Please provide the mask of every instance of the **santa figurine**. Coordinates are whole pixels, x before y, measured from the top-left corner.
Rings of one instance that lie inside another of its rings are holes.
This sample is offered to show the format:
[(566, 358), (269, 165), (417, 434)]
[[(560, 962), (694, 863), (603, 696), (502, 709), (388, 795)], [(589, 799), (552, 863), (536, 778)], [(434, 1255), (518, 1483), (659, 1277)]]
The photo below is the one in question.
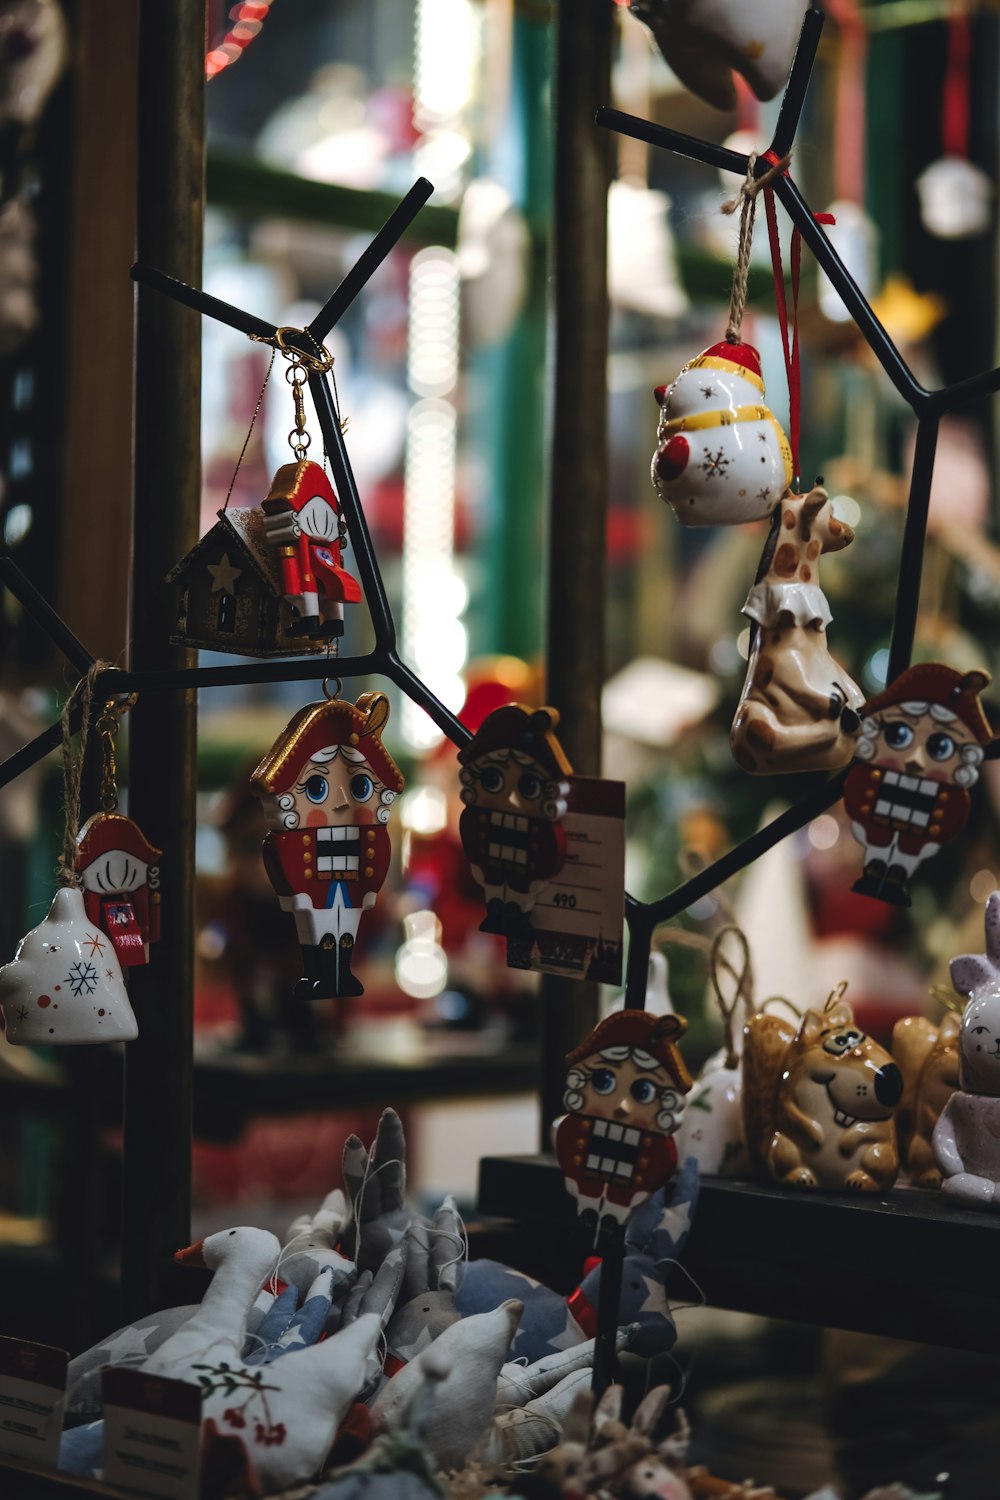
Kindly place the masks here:
[(791, 452), (785, 433), (766, 404), (758, 350), (746, 343), (726, 341), (713, 346), (688, 363), (669, 386), (657, 387), (654, 393), (660, 409), (656, 451), (651, 464), (651, 478), (660, 497), (670, 504), (678, 521), (687, 526), (737, 524), (769, 517), (794, 477)]
[(76, 867), (82, 878), (84, 907), (89, 920), (107, 934), (123, 969), (149, 962), (149, 945), (160, 938), (160, 879), (158, 862), (163, 852), (151, 845), (133, 820), (116, 812), (98, 812), (85, 823), (77, 838)]
[(676, 1043), (687, 1027), (683, 1018), (674, 1014), (658, 1015), (645, 1010), (624, 1009), (608, 1015), (566, 1059), (569, 1069), (563, 1103), (568, 1111), (555, 1130), (555, 1150), (567, 1190), (577, 1201), (578, 1212), (625, 1223), (633, 1209), (669, 1180), (677, 1164), (677, 1151), (672, 1137), (681, 1122), (685, 1097), (693, 1083)]
[(250, 778), (271, 828), (263, 843), (264, 866), (283, 910), (293, 913), (305, 971), (296, 989), (296, 999), (320, 999), (361, 995), (364, 989), (351, 970), (352, 952), (363, 912), (373, 906), (388, 871), (391, 849), (387, 825), (392, 803), (404, 787), (404, 779), (380, 739), (389, 715), (389, 701), (382, 692), (367, 692), (355, 704), (336, 698), (305, 706), (292, 719)]
[(464, 809), (458, 831), (475, 880), (484, 890), (488, 913), (479, 930), (519, 937), (532, 931), (531, 914), (538, 896), (560, 870), (566, 855), (566, 836), (561, 821), (568, 808), (570, 765), (554, 733), (559, 717), (554, 708), (531, 709), (511, 703), (488, 715), (469, 744), (459, 752)]
[(910, 667), (865, 705), (856, 755), (860, 764), (853, 765), (844, 784), (844, 804), (856, 839), (864, 847), (864, 870), (852, 890), (902, 907), (912, 904), (906, 884), (919, 865), (962, 831), (970, 812), (969, 790), (978, 779), (985, 748), (994, 737), (978, 697), (991, 680), (984, 671), (960, 672), (943, 664), (925, 663)]
[(330, 638), (344, 634), (344, 604), (359, 602), (362, 596), (358, 582), (341, 565), (341, 550), (346, 540), (337, 497), (323, 468), (315, 462), (302, 460), (279, 467), (269, 493), (262, 505), (266, 536), (279, 558), (285, 598), (296, 614), (289, 628), (289, 634), (306, 634), (315, 638)]

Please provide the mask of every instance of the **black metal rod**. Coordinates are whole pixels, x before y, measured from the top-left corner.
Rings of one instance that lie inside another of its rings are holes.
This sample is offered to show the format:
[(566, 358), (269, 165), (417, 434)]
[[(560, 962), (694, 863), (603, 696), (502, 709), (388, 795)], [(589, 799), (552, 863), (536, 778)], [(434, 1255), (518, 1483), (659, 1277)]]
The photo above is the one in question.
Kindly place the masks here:
[(592, 1381), (591, 1388), (596, 1397), (600, 1397), (617, 1376), (617, 1337), (624, 1257), (625, 1233), (623, 1225), (619, 1225), (609, 1232), (603, 1230), (598, 1246), (601, 1256), (601, 1274), (599, 1290)]
[(247, 335), (267, 339), (274, 338), (276, 326), (182, 281), (152, 266), (137, 261), (130, 269), (131, 278), (139, 284), (160, 292), (203, 315), (208, 316)]
[(624, 1003), (627, 1009), (645, 1009), (646, 994), (652, 935), (655, 924), (650, 915), (650, 907), (625, 893), (625, 920), (628, 931), (628, 951), (625, 976)]
[(841, 797), (847, 772), (845, 768), (795, 806), (786, 811), (666, 896), (645, 906), (645, 918), (653, 927), (678, 915), (763, 854), (786, 837), (802, 828)]
[(341, 509), (346, 523), (375, 634), (377, 648), (385, 652), (394, 652), (397, 643), (394, 622), (343, 437), (339, 413), (336, 409), (328, 377), (314, 374), (308, 381), (331, 466)]
[[(780, 107), (770, 150), (779, 159), (790, 152), (798, 127), (825, 18), (823, 12), (814, 8), (805, 13), (797, 47)], [(767, 170), (767, 163), (762, 161), (756, 176)]]
[(700, 139), (607, 106), (603, 106), (596, 111), (595, 120), (598, 125), (671, 152), (745, 177), (748, 163), (747, 155)]
[(59, 747), (61, 740), (61, 725), (57, 723), (45, 730), (0, 763), (0, 790)]
[(897, 590), (886, 680), (890, 683), (908, 666), (912, 652), (919, 604), (927, 521), (938, 432), (938, 416), (925, 415), (918, 424), (912, 465), (910, 490), (900, 557)]
[(310, 334), (321, 344), (367, 282), (405, 233), (407, 229), (434, 191), (433, 185), (428, 179), (420, 177), (400, 202), (308, 327)]
[(407, 696), (424, 710), (450, 740), (460, 748), (470, 743), (473, 737), (472, 733), (426, 686), (395, 652), (386, 654), (383, 670), (404, 692)]
[(94, 659), (33, 583), (27, 577), (9, 554), (1, 553), (0, 558), (0, 578), (32, 619), (61, 651), (81, 675), (85, 675), (93, 664)]

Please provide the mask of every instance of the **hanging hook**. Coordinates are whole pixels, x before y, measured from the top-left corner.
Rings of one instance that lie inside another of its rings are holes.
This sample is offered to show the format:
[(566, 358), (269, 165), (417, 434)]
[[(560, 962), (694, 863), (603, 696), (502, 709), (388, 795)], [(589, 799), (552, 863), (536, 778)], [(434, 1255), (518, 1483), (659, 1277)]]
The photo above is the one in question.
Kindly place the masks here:
[[(342, 680), (338, 677), (324, 677), (322, 687), (324, 695), (328, 701), (336, 701), (340, 696), (343, 686)], [(331, 681), (336, 682), (336, 690), (331, 693), (329, 689), (329, 685)]]

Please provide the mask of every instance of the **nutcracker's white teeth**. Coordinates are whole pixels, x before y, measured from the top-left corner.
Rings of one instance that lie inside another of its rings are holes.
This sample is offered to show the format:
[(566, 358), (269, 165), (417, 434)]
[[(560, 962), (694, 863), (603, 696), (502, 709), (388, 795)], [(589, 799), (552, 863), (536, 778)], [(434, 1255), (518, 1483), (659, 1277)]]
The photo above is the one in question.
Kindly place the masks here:
[(837, 1125), (844, 1128), (848, 1127), (854, 1124), (857, 1118), (849, 1115), (842, 1110), (838, 1109), (834, 1111), (834, 1120)]
[(528, 832), (529, 819), (525, 816), (515, 814), (494, 812), (490, 818), (490, 825), (492, 829), (514, 830), (521, 832)]
[(490, 815), (489, 826), (490, 839), (489, 846), (489, 858), (503, 864), (526, 866), (528, 861), (528, 851), (530, 843), (530, 819), (522, 815), (495, 812)]
[(600, 1139), (599, 1152), (593, 1151), (588, 1154), (586, 1161), (586, 1171), (608, 1177), (631, 1179), (634, 1174), (641, 1133), (636, 1129), (600, 1119), (594, 1119), (590, 1143), (595, 1146)]

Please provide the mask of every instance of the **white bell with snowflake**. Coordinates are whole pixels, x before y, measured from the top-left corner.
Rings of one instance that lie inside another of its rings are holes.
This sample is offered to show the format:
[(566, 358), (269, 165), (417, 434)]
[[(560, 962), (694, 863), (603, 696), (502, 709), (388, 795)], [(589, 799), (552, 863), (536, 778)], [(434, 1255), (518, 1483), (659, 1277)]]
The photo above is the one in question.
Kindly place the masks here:
[(688, 527), (740, 523), (768, 518), (792, 480), (793, 464), (787, 436), (766, 404), (758, 352), (744, 342), (724, 342), (714, 345), (685, 366), (670, 386), (656, 388), (655, 395), (661, 409), (651, 475), (657, 493), (671, 506), (678, 520)]
[(75, 1045), (133, 1040), (139, 1031), (126, 993), (121, 967), (107, 935), (87, 918), (81, 890), (68, 885), (57, 891), (47, 916), (20, 941), (14, 960), (0, 968), (0, 1003), (8, 1042), (20, 1045)]

